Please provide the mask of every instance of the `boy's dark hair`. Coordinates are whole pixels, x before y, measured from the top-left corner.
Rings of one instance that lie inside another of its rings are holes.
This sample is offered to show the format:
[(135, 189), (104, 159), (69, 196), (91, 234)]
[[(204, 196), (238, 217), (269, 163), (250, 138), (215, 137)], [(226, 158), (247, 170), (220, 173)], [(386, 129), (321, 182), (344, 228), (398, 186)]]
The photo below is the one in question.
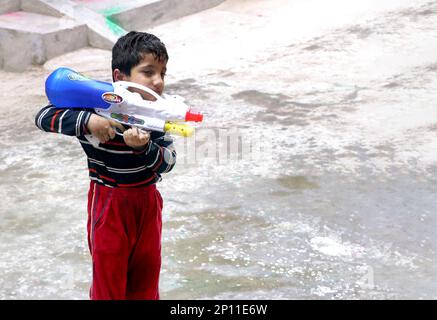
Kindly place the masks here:
[(158, 60), (167, 62), (169, 58), (166, 48), (163, 42), (157, 37), (155, 35), (144, 32), (131, 31), (118, 39), (112, 49), (112, 72), (117, 68), (126, 75), (130, 76), (131, 69), (140, 63), (145, 54), (153, 54), (154, 58)]

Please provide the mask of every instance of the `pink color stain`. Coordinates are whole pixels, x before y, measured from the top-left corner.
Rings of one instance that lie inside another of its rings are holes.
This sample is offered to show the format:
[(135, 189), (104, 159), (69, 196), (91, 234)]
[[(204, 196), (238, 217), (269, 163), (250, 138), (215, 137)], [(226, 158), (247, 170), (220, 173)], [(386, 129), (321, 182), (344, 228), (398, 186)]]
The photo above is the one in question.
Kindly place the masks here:
[(18, 17), (16, 18), (22, 17), (23, 13), (22, 15), (22, 11), (14, 11), (16, 12), (11, 12), (3, 14), (2, 16), (7, 17)]
[(93, 2), (106, 1), (104, 0), (76, 0), (73, 2), (77, 2), (88, 3)]

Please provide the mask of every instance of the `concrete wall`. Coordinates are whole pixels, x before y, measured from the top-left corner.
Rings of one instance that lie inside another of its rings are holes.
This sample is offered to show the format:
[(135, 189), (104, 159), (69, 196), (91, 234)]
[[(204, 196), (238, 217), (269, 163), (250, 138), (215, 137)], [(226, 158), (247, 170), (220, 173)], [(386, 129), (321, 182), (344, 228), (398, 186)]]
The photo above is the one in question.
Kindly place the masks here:
[(124, 11), (110, 16), (111, 20), (117, 23), (127, 30), (138, 30), (157, 25), (191, 14), (216, 6), (225, 1), (223, 0), (161, 0), (149, 4), (149, 5)]
[(0, 14), (2, 14), (6, 13), (20, 10), (20, 0), (1, 0), (0, 3)]
[(43, 1), (27, 0), (21, 0), (21, 10), (31, 12), (38, 13), (43, 15), (47, 15), (57, 17), (62, 17), (63, 15), (61, 12)]
[(0, 29), (0, 68), (9, 71), (24, 71), (31, 65), (39, 65), (52, 58), (64, 53), (80, 49), (88, 45), (87, 33), (87, 29), (86, 25), (80, 25), (72, 28), (44, 34), (38, 34), (14, 30)]
[[(3, 16), (0, 31), (0, 68), (10, 71), (23, 71), (32, 65), (42, 64), (49, 59), (68, 52), (90, 45), (94, 47), (110, 50), (119, 36), (129, 30), (138, 30), (164, 23), (180, 17), (195, 13), (216, 6), (226, 0), (172, 0), (138, 1), (135, 8), (125, 10), (107, 18), (98, 12), (69, 0), (0, 0), (0, 14), (22, 10), (19, 14)], [(49, 19), (51, 24), (60, 27), (47, 30)], [(14, 19), (21, 17), (22, 21), (18, 25)], [(110, 24), (114, 22), (124, 28)], [(74, 25), (65, 21), (74, 21)]]

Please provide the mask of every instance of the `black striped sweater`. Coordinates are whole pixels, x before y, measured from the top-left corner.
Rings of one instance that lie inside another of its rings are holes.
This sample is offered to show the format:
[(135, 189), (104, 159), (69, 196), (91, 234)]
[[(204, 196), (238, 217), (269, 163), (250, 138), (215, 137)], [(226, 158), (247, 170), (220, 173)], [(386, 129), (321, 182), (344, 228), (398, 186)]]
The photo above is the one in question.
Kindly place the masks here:
[(116, 135), (115, 138), (103, 144), (101, 143), (95, 147), (87, 140), (86, 135), (89, 134), (87, 127), (88, 120), (93, 112), (88, 109), (61, 109), (48, 105), (39, 111), (35, 118), (35, 123), (37, 127), (44, 131), (49, 132), (58, 133), (70, 136), (76, 136), (87, 156), (88, 166), (90, 179), (95, 181), (100, 184), (112, 187), (128, 188), (144, 186), (155, 183), (161, 180), (161, 174), (172, 170), (176, 161), (176, 152), (173, 146), (173, 139), (160, 132), (151, 132), (151, 138), (145, 149), (141, 151), (136, 150), (126, 145), (122, 136)]

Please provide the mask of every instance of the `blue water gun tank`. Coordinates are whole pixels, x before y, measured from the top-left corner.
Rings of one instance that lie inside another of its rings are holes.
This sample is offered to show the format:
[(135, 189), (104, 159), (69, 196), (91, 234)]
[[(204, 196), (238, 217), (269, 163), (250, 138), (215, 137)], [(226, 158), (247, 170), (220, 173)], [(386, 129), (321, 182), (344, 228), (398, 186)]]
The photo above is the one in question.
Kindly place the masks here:
[(115, 91), (111, 83), (90, 79), (71, 69), (63, 67), (61, 67), (52, 72), (47, 79), (45, 85), (46, 94), (51, 104), (52, 104), (58, 108), (107, 108), (111, 105), (102, 99), (102, 94)]

